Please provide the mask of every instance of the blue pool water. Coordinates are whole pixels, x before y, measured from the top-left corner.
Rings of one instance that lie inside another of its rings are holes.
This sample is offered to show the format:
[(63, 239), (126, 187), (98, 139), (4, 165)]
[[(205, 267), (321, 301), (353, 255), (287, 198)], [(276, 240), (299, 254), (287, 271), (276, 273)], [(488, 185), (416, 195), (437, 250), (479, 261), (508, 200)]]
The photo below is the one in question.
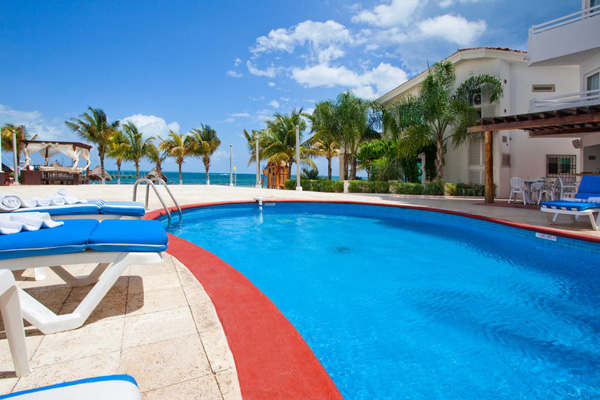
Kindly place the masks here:
[(555, 242), (536, 238), (534, 233), (452, 215), (377, 206), (299, 203), (266, 204), (260, 213), (256, 204), (209, 207), (184, 214), (182, 225), (172, 227), (171, 232), (209, 250), (241, 272), (270, 298), (302, 335), (346, 399), (531, 399), (600, 398), (600, 287), (598, 246), (560, 238)]

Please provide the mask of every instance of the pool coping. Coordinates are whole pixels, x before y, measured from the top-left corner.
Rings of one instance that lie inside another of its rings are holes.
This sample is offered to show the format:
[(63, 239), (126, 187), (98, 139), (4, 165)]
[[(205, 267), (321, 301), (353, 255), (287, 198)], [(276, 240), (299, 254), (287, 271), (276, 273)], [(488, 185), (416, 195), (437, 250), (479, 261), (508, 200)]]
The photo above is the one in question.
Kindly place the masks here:
[[(224, 330), (235, 361), (242, 395), (244, 399), (316, 398), (321, 399), (342, 399), (341, 395), (324, 368), (298, 332), (273, 303), (241, 273), (210, 252), (188, 241), (169, 234), (169, 247), (166, 251), (183, 263), (203, 286), (212, 300)], [(263, 204), (269, 202), (329, 203), (382, 206), (436, 212), (472, 218), (530, 231), (600, 244), (600, 238), (551, 228), (530, 225), (458, 211), (411, 205), (396, 205), (360, 201), (282, 200), (263, 200)], [(244, 200), (203, 203), (184, 205), (181, 209), (189, 209), (223, 205), (256, 203), (256, 201)], [(156, 219), (167, 214), (165, 210), (156, 210), (146, 214), (143, 219)], [(171, 212), (177, 211), (176, 207), (170, 207)]]

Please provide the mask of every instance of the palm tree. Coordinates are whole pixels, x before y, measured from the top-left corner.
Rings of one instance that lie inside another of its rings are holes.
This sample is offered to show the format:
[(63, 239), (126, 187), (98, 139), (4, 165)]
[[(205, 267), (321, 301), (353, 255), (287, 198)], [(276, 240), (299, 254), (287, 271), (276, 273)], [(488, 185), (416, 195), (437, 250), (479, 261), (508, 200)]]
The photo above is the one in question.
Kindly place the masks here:
[[(17, 155), (16, 153), (17, 160), (17, 164), (14, 169), (20, 165), (20, 156), (25, 146), (22, 142), (24, 140), (29, 140), (29, 133), (24, 125), (15, 125), (7, 123), (1, 129), (1, 149), (9, 152), (13, 150), (13, 133), (15, 133), (16, 140), (17, 144)], [(36, 135), (31, 139), (34, 140), (38, 136)]]
[(356, 154), (361, 143), (374, 139), (380, 138), (380, 134), (376, 130), (381, 120), (379, 113), (380, 107), (378, 103), (356, 97), (350, 90), (339, 95), (336, 101), (336, 105), (339, 123), (341, 127), (340, 147), (344, 149), (344, 166), (343, 171), (340, 171), (340, 179), (345, 179), (349, 164), (350, 170), (349, 179), (355, 179), (356, 175), (357, 165)]
[(206, 177), (207, 185), (210, 185), (210, 179), (209, 175), (210, 161), (211, 157), (219, 147), (221, 143), (220, 139), (217, 136), (216, 131), (209, 126), (201, 124), (201, 129), (194, 129), (190, 132), (191, 150), (191, 154), (202, 159), (206, 172)]
[(147, 155), (148, 147), (151, 143), (154, 137), (150, 137), (145, 139), (143, 137), (143, 133), (139, 131), (133, 122), (129, 122), (123, 126), (123, 131), (128, 148), (124, 158), (130, 161), (134, 161), (136, 172), (136, 179), (139, 179), (139, 163), (141, 159)]
[(490, 102), (494, 102), (499, 99), (503, 91), (501, 82), (496, 78), (490, 75), (483, 75), (471, 78), (455, 90), (454, 86), (456, 77), (453, 64), (449, 61), (433, 64), (423, 83), (418, 96), (408, 96), (391, 106), (384, 114), (384, 125), (387, 131), (402, 141), (399, 149), (404, 155), (415, 154), (418, 149), (430, 144), (436, 144), (436, 162), (437, 178), (441, 180), (443, 176), (443, 161), (446, 145), (450, 139), (455, 146), (468, 139), (467, 127), (475, 124), (479, 115), (469, 100), (476, 93), (486, 92), (489, 96)]
[(332, 101), (328, 100), (323, 102), (317, 103), (314, 111), (310, 117), (312, 124), (312, 131), (316, 133), (309, 141), (312, 154), (325, 157), (328, 162), (328, 179), (332, 180), (332, 158), (338, 156), (340, 151), (339, 148), (338, 138), (341, 137), (341, 126), (335, 106)]
[(158, 147), (153, 143), (149, 143), (147, 150), (147, 154), (146, 155), (149, 160), (155, 163), (155, 171), (160, 175), (162, 172), (162, 168), (161, 164), (167, 157), (167, 153), (164, 151), (160, 151)]
[[(288, 167), (288, 179), (291, 178), (292, 167), (296, 161), (296, 146), (295, 127), (298, 126), (300, 131), (300, 142), (302, 138), (302, 133), (306, 128), (306, 123), (302, 116), (305, 116), (301, 110), (293, 110), (290, 115), (286, 115), (278, 113), (274, 115), (274, 120), (266, 120), (267, 127), (260, 136), (259, 143), (262, 149), (263, 158), (271, 162), (278, 164), (284, 161)], [(301, 142), (300, 148), (301, 162), (314, 167), (314, 162), (306, 158), (302, 158), (303, 155), (308, 156), (307, 144)]]
[[(79, 119), (75, 118), (65, 122), (68, 128), (79, 135), (83, 139), (96, 145), (97, 147), (100, 160), (100, 165), (103, 172), (105, 171), (104, 166), (104, 158), (112, 136), (119, 126), (119, 121), (109, 123), (105, 112), (101, 109), (96, 109), (88, 107), (89, 113), (82, 114)], [(106, 183), (103, 177), (102, 183)]]
[(185, 137), (184, 134), (178, 134), (170, 130), (169, 138), (165, 140), (159, 137), (161, 143), (159, 146), (159, 150), (166, 151), (169, 156), (175, 157), (177, 163), (179, 167), (179, 178), (180, 184), (183, 184), (182, 177), (182, 165), (184, 161), (184, 158), (190, 154), (191, 143), (189, 137)]
[(129, 150), (129, 145), (125, 137), (121, 131), (116, 130), (113, 135), (107, 149), (107, 153), (108, 157), (115, 158), (118, 169), (117, 178), (117, 183), (120, 184), (120, 175), (122, 162), (126, 157)]

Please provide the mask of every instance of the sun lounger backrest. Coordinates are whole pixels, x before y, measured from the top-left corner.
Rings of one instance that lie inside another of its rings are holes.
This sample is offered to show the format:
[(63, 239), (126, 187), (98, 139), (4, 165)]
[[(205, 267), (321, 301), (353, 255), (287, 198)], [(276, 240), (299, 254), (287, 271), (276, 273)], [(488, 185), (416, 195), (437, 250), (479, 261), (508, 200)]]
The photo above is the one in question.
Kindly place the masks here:
[(582, 199), (587, 199), (590, 197), (600, 197), (600, 176), (583, 176), (576, 195), (575, 194), (575, 198)]

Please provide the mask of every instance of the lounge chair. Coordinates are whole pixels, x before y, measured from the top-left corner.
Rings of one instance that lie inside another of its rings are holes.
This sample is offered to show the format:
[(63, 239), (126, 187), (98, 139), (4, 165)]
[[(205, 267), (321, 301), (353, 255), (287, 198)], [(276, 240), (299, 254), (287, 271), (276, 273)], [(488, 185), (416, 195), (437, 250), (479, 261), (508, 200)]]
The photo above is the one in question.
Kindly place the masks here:
[(21, 208), (11, 212), (48, 212), (53, 219), (78, 219), (83, 218), (106, 219), (138, 219), (145, 215), (145, 209), (143, 203), (130, 201), (115, 201), (93, 200), (88, 200), (87, 202), (43, 207)]
[[(554, 225), (559, 214), (569, 215), (572, 219), (573, 223), (577, 220), (579, 216), (585, 216), (589, 217), (593, 230), (599, 230), (600, 224), (600, 177), (594, 176), (584, 176), (581, 181), (578, 190), (573, 199), (568, 198), (564, 198), (560, 200), (541, 202), (541, 211), (546, 213), (549, 224)], [(594, 214), (598, 214), (597, 218)]]
[[(86, 286), (96, 283), (72, 314), (56, 315), (24, 291), (18, 288), (23, 318), (46, 334), (78, 328), (85, 322), (128, 265), (157, 263), (162, 260), (161, 252), (167, 249), (168, 238), (162, 224), (157, 221), (135, 220), (105, 220), (81, 219), (77, 220), (66, 220), (62, 226), (7, 235), (0, 235), (0, 269), (15, 270), (30, 268), (49, 267), (70, 286)], [(86, 277), (75, 277), (60, 265), (75, 265), (77, 264), (97, 264), (96, 268)]]
[(23, 321), (19, 297), (19, 293), (12, 272), (5, 270), (0, 270), (0, 308), (4, 324), (10, 350), (12, 357), (16, 375), (20, 377), (27, 375), (31, 372), (26, 346)]
[(113, 400), (141, 400), (141, 395), (137, 383), (134, 378), (128, 375), (112, 375), (85, 379), (36, 388), (0, 396), (0, 399), (7, 399), (11, 398), (23, 400), (56, 400), (75, 399), (98, 400), (110, 399)]

